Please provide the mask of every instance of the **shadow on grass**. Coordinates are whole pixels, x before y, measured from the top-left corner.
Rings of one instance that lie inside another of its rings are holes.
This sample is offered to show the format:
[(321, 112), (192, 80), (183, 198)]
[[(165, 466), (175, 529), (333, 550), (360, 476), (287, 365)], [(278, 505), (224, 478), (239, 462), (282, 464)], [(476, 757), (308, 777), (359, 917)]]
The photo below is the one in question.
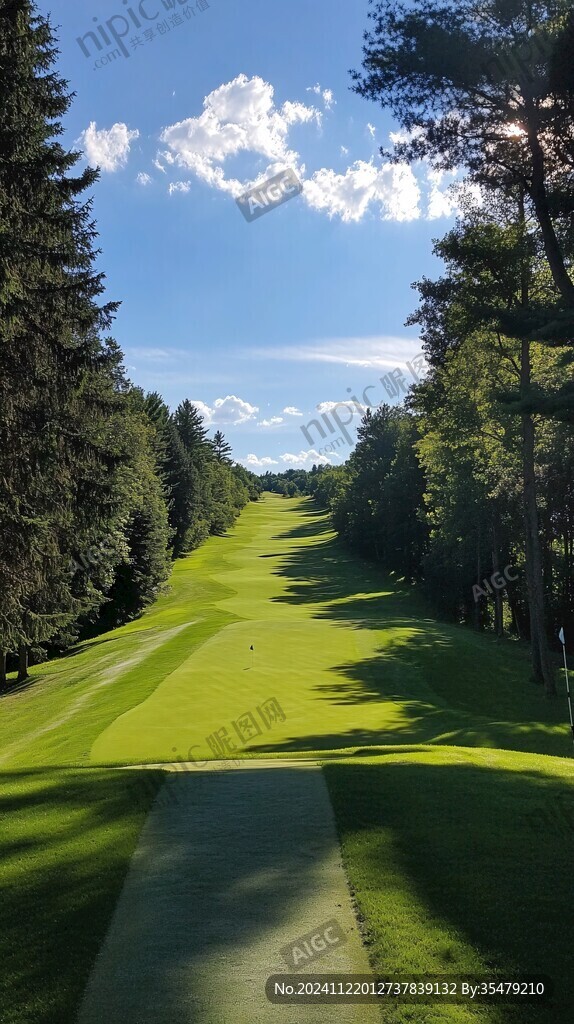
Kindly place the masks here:
[[(0, 773), (0, 816), (3, 824), (0, 836), (0, 899), (2, 907), (2, 928), (0, 934), (0, 1018), (7, 1024), (74, 1024), (81, 994), (110, 920), (147, 811), (163, 781), (163, 773), (150, 771), (141, 774), (138, 788), (126, 774), (118, 772), (38, 770)], [(142, 785), (144, 774), (149, 785)]]
[[(569, 905), (574, 849), (574, 783), (531, 770), (515, 771), (456, 764), (413, 763), (354, 764), (325, 763), (324, 770), (334, 806), (346, 863), (372, 938), (371, 952), (376, 968), (387, 971), (464, 973), (477, 969), (473, 951), (480, 957), (479, 972), (491, 970), (510, 975), (534, 973), (551, 975), (557, 992), (552, 1008), (504, 1007), (501, 1021), (564, 1023), (571, 1021), (574, 1002), (574, 973), (572, 966), (574, 919)], [(479, 1020), (490, 1020), (489, 1010), (481, 1006)]]
[[(197, 1024), (231, 1024), (237, 1020), (257, 1022), (275, 1017), (266, 1004), (263, 981), (281, 965), (280, 946), (309, 928), (309, 907), (320, 916), (316, 924), (336, 913), (338, 893), (333, 875), (339, 851), (323, 780), (319, 771), (285, 769), (239, 771), (176, 775), (174, 785), (180, 795), (181, 813), (177, 816), (155, 815), (151, 832), (146, 832), (132, 875), (124, 890), (80, 1017), (82, 1024), (110, 1021), (193, 1021)], [(328, 971), (331, 962), (327, 956), (321, 965)], [(296, 1021), (297, 1011), (283, 1018)], [(247, 997), (243, 1013), (237, 1005)]]
[(339, 623), (355, 631), (381, 631), (381, 645), (374, 654), (333, 667), (334, 683), (316, 688), (320, 699), (337, 704), (356, 705), (387, 702), (397, 706), (393, 711), (394, 728), (388, 733), (354, 730), (335, 736), (310, 736), (284, 743), (271, 750), (325, 749), (331, 742), (339, 747), (371, 742), (431, 742), (516, 749), (566, 756), (570, 753), (565, 700), (548, 701), (531, 680), (527, 645), (502, 640), (433, 618), (426, 600), (402, 579), (383, 574), (378, 566), (350, 554), (337, 539), (324, 537), (327, 516), (323, 513), (284, 535), (296, 540), (304, 529), (318, 541), (290, 550), (272, 572), (288, 581), (286, 591), (271, 600), (277, 604), (314, 605), (310, 611), (313, 618)]

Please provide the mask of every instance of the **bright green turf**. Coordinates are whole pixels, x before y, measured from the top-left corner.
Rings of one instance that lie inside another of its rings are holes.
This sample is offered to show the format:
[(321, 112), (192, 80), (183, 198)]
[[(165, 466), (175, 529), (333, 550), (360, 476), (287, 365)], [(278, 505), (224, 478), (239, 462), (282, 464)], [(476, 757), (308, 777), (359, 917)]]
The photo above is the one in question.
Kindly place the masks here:
[[(80, 647), (77, 653), (33, 670), (33, 686), (0, 702), (0, 718), (5, 741), (0, 766), (61, 765), (148, 762), (186, 758), (190, 749), (197, 758), (213, 756), (205, 738), (225, 727), (234, 736), (230, 723), (271, 696), (278, 698), (287, 718), (247, 745), (261, 752), (336, 749), (383, 743), (446, 743), (493, 746), (569, 755), (565, 700), (550, 702), (528, 680), (528, 657), (521, 645), (498, 641), (434, 620), (413, 592), (398, 582), (384, 579), (376, 566), (359, 561), (343, 550), (329, 531), (325, 517), (305, 502), (296, 503), (268, 495), (263, 503), (248, 507), (230, 536), (214, 539), (175, 567), (171, 592), (136, 622)], [(255, 645), (254, 668), (250, 662), (249, 645)]]
[[(327, 767), (350, 870), (376, 943), (390, 944), (399, 963), (401, 942), (435, 961), (450, 932), (462, 964), (486, 955), (515, 957), (523, 952), (526, 911), (508, 916), (510, 875), (518, 872), (523, 859), (534, 880), (546, 873), (540, 892), (547, 901), (536, 936), (543, 927), (545, 912), (554, 926), (567, 905), (561, 894), (565, 860), (556, 839), (542, 834), (533, 846), (529, 835), (486, 831), (490, 845), (478, 842), (493, 801), (508, 809), (507, 793), (538, 797), (538, 778), (571, 772), (571, 762), (508, 754), (499, 755), (523, 766), (519, 784), (507, 784), (492, 749), (497, 747), (570, 757), (571, 748), (564, 697), (549, 703), (529, 680), (527, 652), (520, 644), (500, 642), (436, 620), (413, 591), (344, 551), (312, 504), (271, 497), (247, 509), (229, 536), (214, 539), (174, 568), (170, 592), (137, 621), (81, 646), (68, 656), (33, 669), (29, 686), (0, 698), (0, 779), (11, 816), (0, 853), (8, 856), (1, 880), (11, 894), (4, 926), (3, 970), (11, 987), (0, 1003), (0, 1024), (66, 1023), (105, 927), (142, 821), (142, 810), (120, 796), (109, 799), (110, 787), (125, 786), (124, 773), (85, 772), (74, 776), (73, 814), (70, 818), (66, 767), (157, 761), (214, 756), (205, 737), (223, 728), (270, 697), (277, 697), (287, 717), (247, 744), (252, 753), (291, 757), (318, 750), (328, 759), (348, 750), (369, 757), (388, 751), (373, 764)], [(458, 810), (466, 805), (468, 779), (479, 793), (467, 803), (473, 814), (474, 871), (487, 872), (488, 895), (473, 882), (466, 902), (454, 899), (460, 862), (471, 872), (460, 831), (432, 806), (452, 790)], [(499, 889), (505, 921), (492, 925), (492, 939), (480, 932), (482, 912), (490, 927), (494, 871), (488, 858), (492, 852), (505, 885)], [(397, 836), (418, 836), (420, 857), (390, 843), (379, 818), (392, 805)], [(471, 766), (437, 768), (448, 757), (440, 744), (459, 745), (455, 759), (470, 759)], [(559, 928), (547, 936), (548, 955), (559, 956)], [(385, 927), (387, 903), (393, 907), (396, 943)], [(451, 1020), (444, 1016), (405, 1015), (400, 1021)], [(404, 772), (387, 770), (391, 759), (406, 761)], [(443, 875), (447, 887), (444, 908), (437, 892)], [(30, 790), (50, 786), (43, 804)], [(21, 931), (28, 904), (33, 907), (30, 927)], [(98, 794), (101, 809), (80, 810)], [(38, 949), (45, 935), (55, 953)], [(500, 1021), (482, 1009), (479, 1021)], [(545, 871), (531, 864), (534, 849)], [(59, 885), (70, 873), (71, 887)], [(436, 778), (450, 782), (437, 790)], [(256, 646), (253, 667), (249, 647)]]
[(503, 751), (488, 752), (462, 748), (429, 748), (420, 752), (394, 752), (383, 756), (328, 763), (324, 766), (341, 836), (344, 862), (361, 911), (366, 919), (372, 964), (380, 973), (488, 974), (493, 971), (513, 977), (527, 972), (550, 975), (556, 986), (552, 1008), (514, 1007), (404, 1006), (386, 1012), (384, 1019), (390, 1024), (445, 1022), (492, 1024), (570, 1024), (574, 1007), (572, 868), (574, 861), (574, 775), (569, 760)]

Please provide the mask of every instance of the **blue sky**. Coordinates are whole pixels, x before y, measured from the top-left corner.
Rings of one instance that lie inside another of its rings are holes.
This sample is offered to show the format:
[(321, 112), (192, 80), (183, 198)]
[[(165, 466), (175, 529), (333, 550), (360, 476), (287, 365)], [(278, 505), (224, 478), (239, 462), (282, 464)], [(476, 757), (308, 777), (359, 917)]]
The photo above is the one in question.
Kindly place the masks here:
[[(363, 30), (367, 27), (367, 0), (336, 5), (326, 0), (292, 0), (282, 7), (258, 0), (202, 0), (106, 0), (71, 5), (70, 0), (40, 0), (40, 11), (50, 14), (60, 40), (60, 70), (77, 96), (65, 124), (65, 143), (82, 149), (88, 162), (102, 167), (94, 204), (109, 298), (123, 302), (112, 332), (124, 350), (130, 379), (147, 390), (158, 390), (172, 408), (186, 396), (200, 406), (211, 431), (221, 428), (232, 443), (236, 459), (258, 472), (330, 462), (337, 465), (348, 455), (362, 404), (388, 400), (414, 379), (406, 364), (421, 350), (414, 330), (402, 326), (417, 301), (410, 283), (440, 270), (431, 253), (432, 239), (446, 233), (454, 213), (447, 180), (436, 178), (425, 165), (392, 169), (383, 165), (377, 151), (397, 129), (386, 112), (350, 92), (349, 67), (360, 67)], [(247, 224), (234, 199), (249, 186), (290, 166), (303, 184), (302, 194)], [(301, 428), (319, 417), (323, 430)], [(338, 424), (354, 416), (343, 433)]]

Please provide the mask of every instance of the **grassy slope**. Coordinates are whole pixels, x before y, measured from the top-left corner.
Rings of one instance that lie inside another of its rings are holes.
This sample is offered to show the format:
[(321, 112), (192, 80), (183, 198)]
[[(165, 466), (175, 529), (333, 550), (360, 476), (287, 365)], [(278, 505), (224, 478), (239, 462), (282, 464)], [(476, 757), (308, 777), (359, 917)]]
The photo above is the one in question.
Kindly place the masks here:
[[(65, 999), (72, 1002), (100, 941), (141, 822), (142, 807), (150, 802), (148, 791), (135, 811), (127, 795), (106, 804), (107, 827), (88, 828), (60, 845), (69, 810), (64, 795), (70, 778), (64, 766), (169, 760), (186, 755), (213, 756), (204, 739), (268, 697), (278, 697), (287, 717), (249, 744), (253, 751), (291, 756), (309, 751), (358, 750), (363, 757), (389, 752), (359, 764), (328, 766), (350, 875), (368, 922), (376, 965), (405, 964), (390, 938), (397, 925), (404, 933), (404, 946), (436, 959), (435, 938), (452, 934), (461, 964), (492, 954), (501, 957), (501, 941), (479, 934), (485, 900), (452, 901), (448, 894), (458, 888), (457, 860), (468, 849), (456, 828), (429, 811), (452, 792), (460, 806), (467, 798), (467, 779), (481, 779), (484, 801), (475, 800), (476, 823), (482, 822), (491, 796), (502, 792), (499, 755), (482, 746), (567, 756), (571, 752), (563, 702), (550, 703), (528, 682), (528, 657), (519, 645), (498, 642), (434, 620), (419, 599), (398, 581), (384, 580), (376, 567), (352, 558), (336, 544), (323, 517), (307, 505), (272, 498), (249, 508), (229, 537), (213, 539), (174, 569), (171, 591), (138, 621), (82, 646), (69, 656), (33, 670), (31, 685), (21, 692), (0, 699), (1, 769), (12, 813), (0, 843), (6, 844), (11, 881), (32, 876), (38, 889), (29, 893), (36, 906), (38, 933), (49, 932), (55, 920), (77, 920), (77, 931), (64, 929), (59, 958), (75, 951), (60, 994), (51, 982), (44, 1000), (48, 1011), (30, 1017), (27, 1006), (0, 1013), (1, 1024), (51, 1023), (51, 1011), (65, 1021)], [(475, 875), (500, 858), (502, 870), (517, 872), (522, 841), (531, 873), (531, 834), (508, 841), (496, 831), (504, 818), (495, 817), (474, 852)], [(570, 764), (557, 758), (524, 757), (521, 799), (540, 808), (540, 785), (523, 781), (543, 777), (555, 794), (570, 792)], [(412, 829), (417, 815), (418, 843), (444, 853), (431, 884), (446, 886), (444, 906), (435, 891), (431, 900), (427, 859), (395, 855), (389, 842), (388, 801), (396, 808), (392, 828), (401, 837)], [(30, 966), (25, 946), (16, 947), (9, 927), (20, 928), (21, 898), (3, 933), (17, 992), (27, 987), (33, 993), (49, 965)], [(46, 894), (60, 860), (77, 874), (78, 914), (63, 892), (56, 915)], [(537, 838), (536, 856), (562, 874), (564, 837), (547, 830)], [(520, 890), (524, 918), (514, 918), (511, 930), (518, 944), (510, 953), (516, 963), (529, 951), (525, 936), (512, 930), (539, 911), (531, 889)], [(43, 778), (51, 780), (50, 833), (55, 841), (44, 846), (36, 842), (44, 827)], [(554, 923), (562, 913), (563, 897), (558, 887), (544, 887), (545, 912)], [(427, 770), (443, 753), (440, 743), (467, 747), (445, 771)], [(430, 1018), (417, 1007), (401, 1011), (400, 1020), (451, 1020), (452, 1010)], [(79, 776), (87, 790), (113, 784), (93, 768)], [(90, 907), (89, 944), (77, 942), (86, 925), (80, 908)], [(396, 895), (395, 918), (386, 916), (390, 878)], [(404, 772), (398, 770), (392, 745), (403, 744)], [(424, 814), (411, 791), (427, 791)], [(481, 1010), (478, 1020), (498, 1021), (494, 1011)], [(111, 775), (126, 794), (125, 773)], [(557, 934), (550, 935), (548, 949), (557, 952)], [(253, 669), (248, 646), (256, 645)]]
[[(171, 592), (138, 621), (80, 647), (74, 654), (33, 670), (33, 686), (0, 702), (0, 717), (5, 743), (0, 758), (0, 767), (170, 760), (184, 756), (192, 745), (197, 756), (213, 756), (204, 739), (268, 697), (278, 696), (288, 717), (248, 745), (255, 751), (276, 753), (337, 749), (384, 743), (448, 743), (509, 748), (567, 756), (570, 742), (562, 702), (548, 703), (528, 679), (528, 659), (521, 645), (498, 642), (432, 619), (418, 597), (397, 582), (383, 579), (376, 566), (360, 562), (341, 549), (328, 530), (324, 515), (271, 496), (263, 505), (249, 507), (231, 536), (214, 539), (175, 568)], [(250, 644), (255, 646), (254, 668), (250, 668)]]

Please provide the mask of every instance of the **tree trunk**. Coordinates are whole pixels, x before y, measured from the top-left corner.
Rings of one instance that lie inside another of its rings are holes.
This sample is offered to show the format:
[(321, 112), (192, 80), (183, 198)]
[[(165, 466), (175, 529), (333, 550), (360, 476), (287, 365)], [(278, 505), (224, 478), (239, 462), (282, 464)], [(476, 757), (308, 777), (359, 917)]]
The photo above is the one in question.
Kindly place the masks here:
[(24, 682), (28, 677), (28, 648), (24, 645), (20, 645), (18, 652), (19, 660), (17, 682)]
[[(544, 592), (535, 475), (535, 428), (531, 414), (523, 413), (521, 418), (522, 434), (522, 473), (526, 563), (532, 664), (534, 679), (544, 685), (548, 697), (556, 694), (554, 672), (549, 653), (546, 630)], [(537, 197), (531, 194), (539, 215), (539, 203), (546, 207), (546, 232), (543, 225), (544, 210), (540, 222), (545, 244), (553, 242), (559, 248), (548, 210), (544, 179), (544, 157), (535, 131), (531, 128), (529, 136), (533, 160), (533, 190), (537, 192)], [(523, 400), (529, 398), (531, 387), (531, 343), (523, 337), (521, 341), (520, 376), (520, 393)], [(528, 308), (530, 299), (530, 263), (526, 259), (522, 266), (520, 288), (522, 306)], [(558, 255), (562, 270), (562, 276), (556, 266), (556, 258), (552, 263), (548, 255), (554, 277), (556, 269), (566, 291), (570, 289), (572, 301), (574, 305), (574, 287), (566, 272), (562, 255), (558, 249)], [(519, 197), (519, 220), (525, 236), (527, 232), (524, 199), (522, 193)]]
[(571, 279), (566, 268), (564, 258), (550, 214), (546, 187), (544, 155), (533, 120), (536, 115), (532, 104), (529, 105), (529, 119), (531, 123), (528, 133), (528, 138), (531, 152), (532, 182), (528, 191), (533, 204), (541, 232), (547, 259), (555, 284), (564, 300), (570, 308), (574, 306), (574, 284)]
[(518, 638), (522, 638), (522, 634), (520, 622), (520, 618), (518, 608), (518, 603), (516, 597), (516, 592), (512, 587), (507, 592), (508, 600), (514, 629)]
[(7, 656), (5, 651), (0, 651), (0, 688), (5, 688), (7, 684), (7, 680), (6, 665)]
[[(475, 598), (473, 604), (472, 617), (473, 627), (476, 631), (480, 631), (481, 627), (481, 604), (482, 598)], [(482, 572), (481, 561), (481, 545), (480, 532), (477, 538), (477, 586), (482, 587), (481, 576)]]
[[(523, 491), (527, 571), (533, 671), (535, 680), (544, 684), (547, 697), (557, 695), (553, 669), (548, 646), (546, 630), (541, 548), (539, 531), (535, 473), (535, 430), (532, 415), (522, 414), (522, 447)], [(522, 397), (526, 398), (529, 390), (531, 377), (530, 354), (530, 343), (523, 339), (521, 347), (521, 387)]]
[[(495, 585), (494, 596), (494, 629), (497, 637), (503, 637), (503, 589), (498, 589)], [(496, 582), (500, 574), (500, 561), (498, 543), (498, 534), (496, 522), (493, 518), (492, 527), (492, 562), (493, 576)]]

